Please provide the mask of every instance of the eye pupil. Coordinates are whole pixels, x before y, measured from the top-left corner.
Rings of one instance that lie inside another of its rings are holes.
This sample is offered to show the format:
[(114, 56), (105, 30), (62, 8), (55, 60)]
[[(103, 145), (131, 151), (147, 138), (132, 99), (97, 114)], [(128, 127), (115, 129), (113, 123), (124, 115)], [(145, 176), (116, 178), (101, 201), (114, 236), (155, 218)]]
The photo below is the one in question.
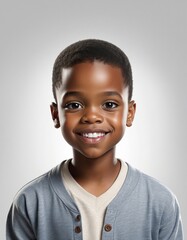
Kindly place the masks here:
[(104, 106), (106, 107), (104, 108), (112, 109), (117, 107), (117, 104), (113, 102), (106, 102)]
[(78, 108), (79, 106), (79, 104), (77, 103), (73, 103), (72, 106), (72, 108)]
[(81, 108), (81, 105), (79, 103), (73, 102), (71, 103), (69, 103), (65, 105), (65, 109), (67, 109), (72, 110)]
[(113, 103), (110, 102), (109, 104), (108, 102), (108, 106), (111, 107), (113, 106)]

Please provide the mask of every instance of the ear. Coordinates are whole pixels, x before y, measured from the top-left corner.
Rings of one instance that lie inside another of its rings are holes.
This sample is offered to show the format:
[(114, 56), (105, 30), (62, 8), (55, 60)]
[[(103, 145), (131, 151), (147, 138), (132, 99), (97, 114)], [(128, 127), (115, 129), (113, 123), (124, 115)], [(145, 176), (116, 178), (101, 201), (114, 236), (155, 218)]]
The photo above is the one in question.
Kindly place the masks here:
[(50, 106), (51, 113), (54, 124), (55, 129), (56, 128), (59, 128), (60, 126), (59, 118), (58, 115), (58, 111), (57, 104), (53, 102), (52, 103)]
[(130, 101), (128, 105), (128, 111), (126, 125), (128, 127), (132, 126), (132, 125), (134, 118), (136, 110), (136, 105), (135, 101)]

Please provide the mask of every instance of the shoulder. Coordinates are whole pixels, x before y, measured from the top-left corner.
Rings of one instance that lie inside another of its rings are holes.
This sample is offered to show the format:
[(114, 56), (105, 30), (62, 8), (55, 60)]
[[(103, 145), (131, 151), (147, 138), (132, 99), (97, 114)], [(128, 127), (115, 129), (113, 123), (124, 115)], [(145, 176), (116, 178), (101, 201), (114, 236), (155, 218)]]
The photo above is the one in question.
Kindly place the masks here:
[(140, 181), (139, 183), (141, 187), (142, 188), (148, 193), (154, 197), (157, 198), (159, 198), (164, 201), (168, 201), (176, 199), (176, 197), (172, 191), (171, 189), (170, 189), (164, 184), (157, 179), (140, 171)]
[(169, 234), (174, 234), (171, 236), (178, 236), (179, 239), (183, 239), (182, 236), (182, 223), (180, 211), (180, 207), (177, 198), (173, 192), (166, 186), (156, 179), (146, 174), (141, 172), (140, 175), (141, 175), (140, 180), (140, 188), (146, 193), (147, 201), (147, 206), (150, 206), (151, 210), (151, 215), (157, 218), (160, 228), (160, 236), (169, 236)]
[(171, 216), (179, 211), (179, 206), (178, 201), (175, 195), (172, 191), (171, 189), (170, 189), (158, 180), (151, 176), (150, 176), (139, 170), (135, 169), (136, 172), (139, 176), (139, 180), (136, 187), (136, 190), (139, 196), (140, 201), (144, 202), (148, 206), (149, 206), (156, 211), (160, 212), (160, 213), (164, 214), (167, 212), (168, 216)]
[(51, 185), (51, 176), (54, 175), (58, 175), (58, 169), (60, 168), (60, 164), (49, 171), (38, 177), (34, 179), (26, 184), (19, 190), (15, 196), (13, 201), (13, 205), (15, 205), (15, 207), (20, 208), (27, 207), (27, 205), (31, 205), (30, 206), (34, 205), (34, 203), (41, 201), (46, 198), (50, 198), (53, 193), (53, 191)]
[(137, 204), (140, 204), (151, 207), (158, 210), (160, 212), (161, 212), (165, 209), (172, 209), (175, 205), (177, 208), (178, 204), (177, 199), (174, 193), (166, 186), (158, 180), (151, 176), (133, 167), (129, 164), (128, 165), (128, 169), (127, 178), (124, 186), (124, 190), (126, 188), (130, 189), (130, 193), (131, 199), (133, 199), (139, 203)]
[(143, 207), (147, 212), (149, 208), (151, 215), (156, 215), (164, 221), (169, 221), (171, 217), (172, 218), (179, 217), (179, 204), (177, 199), (174, 193), (166, 186), (158, 180), (153, 177), (150, 176), (141, 171), (136, 169), (129, 165), (129, 169), (132, 177), (139, 176), (135, 178), (139, 179), (138, 180), (133, 192), (132, 197), (137, 203), (139, 207)]

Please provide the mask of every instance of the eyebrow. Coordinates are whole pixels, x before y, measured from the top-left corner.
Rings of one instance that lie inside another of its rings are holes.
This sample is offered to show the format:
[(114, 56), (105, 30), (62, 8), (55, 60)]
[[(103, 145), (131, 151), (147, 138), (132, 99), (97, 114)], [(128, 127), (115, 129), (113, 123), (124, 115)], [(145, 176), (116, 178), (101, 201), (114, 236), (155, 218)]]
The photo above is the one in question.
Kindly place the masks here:
[[(70, 92), (66, 92), (63, 97), (64, 98), (71, 96), (81, 96), (84, 94), (82, 92), (76, 91), (68, 91)], [(107, 92), (102, 92), (100, 93), (106, 96), (117, 96), (121, 98), (122, 98), (120, 94), (116, 91), (105, 91)]]
[(70, 92), (66, 92), (63, 97), (63, 98), (71, 96), (77, 96), (78, 94), (78, 96), (82, 95), (81, 92), (75, 91), (68, 91)]
[(102, 93), (107, 96), (117, 96), (121, 98), (121, 96), (118, 92), (114, 91), (107, 91)]

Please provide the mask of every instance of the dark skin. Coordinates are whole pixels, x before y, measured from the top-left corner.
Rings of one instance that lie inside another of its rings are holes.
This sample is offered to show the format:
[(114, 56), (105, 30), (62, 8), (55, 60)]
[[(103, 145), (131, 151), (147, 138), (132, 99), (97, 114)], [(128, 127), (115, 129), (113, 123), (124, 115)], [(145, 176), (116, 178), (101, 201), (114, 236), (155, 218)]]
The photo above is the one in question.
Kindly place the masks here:
[(131, 126), (135, 115), (136, 105), (134, 101), (128, 101), (128, 87), (125, 86), (125, 81), (122, 75), (120, 68), (96, 61), (92, 63), (89, 62), (77, 64), (70, 68), (66, 69), (62, 69), (62, 84), (60, 88), (56, 89), (57, 103), (51, 103), (51, 112), (55, 127), (61, 129), (62, 134), (65, 139), (73, 148), (73, 158), (69, 167), (70, 172), (74, 179), (87, 191), (96, 196), (99, 196), (110, 188), (120, 172), (120, 163), (115, 157), (115, 151), (116, 145), (121, 139), (125, 132), (125, 128)]

